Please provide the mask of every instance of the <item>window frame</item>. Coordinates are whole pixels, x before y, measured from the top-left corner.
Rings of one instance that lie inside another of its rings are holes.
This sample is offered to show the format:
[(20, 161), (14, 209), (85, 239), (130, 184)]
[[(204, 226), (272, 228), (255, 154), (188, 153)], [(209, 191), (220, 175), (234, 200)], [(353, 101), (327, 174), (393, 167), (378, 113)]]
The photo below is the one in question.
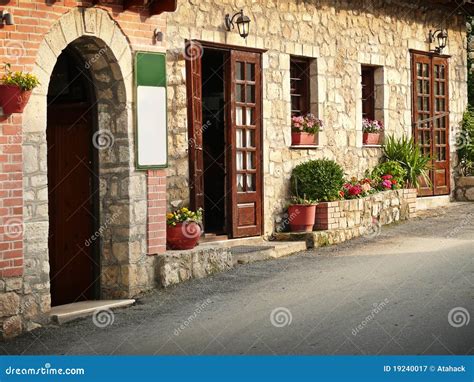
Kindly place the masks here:
[[(361, 84), (362, 92), (361, 90), (362, 108), (362, 119), (366, 118), (371, 120), (375, 120), (376, 102), (376, 94), (375, 73), (378, 67), (366, 65), (361, 65)], [(366, 96), (365, 89), (368, 87), (372, 89), (370, 95)]]
[[(311, 77), (310, 68), (313, 58), (296, 56), (290, 56), (290, 90), (291, 116), (300, 115), (305, 115), (311, 112), (311, 94), (310, 90), (311, 86)], [(294, 97), (299, 97), (299, 109), (293, 109), (293, 101)], [(293, 68), (297, 66), (299, 71), (298, 76), (294, 76)], [(297, 84), (302, 84), (301, 88), (298, 89), (292, 85), (296, 81)], [(297, 92), (293, 90), (299, 90)]]

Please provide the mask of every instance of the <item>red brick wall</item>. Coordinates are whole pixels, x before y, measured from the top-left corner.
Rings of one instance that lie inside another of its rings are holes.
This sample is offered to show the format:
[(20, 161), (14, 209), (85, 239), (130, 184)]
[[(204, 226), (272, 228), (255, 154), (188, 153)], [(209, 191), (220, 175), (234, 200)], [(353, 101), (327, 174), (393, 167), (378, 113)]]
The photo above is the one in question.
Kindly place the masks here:
[(147, 172), (147, 191), (148, 199), (147, 222), (147, 255), (153, 255), (164, 252), (166, 247), (166, 224), (165, 220), (166, 208), (166, 178), (164, 170), (155, 170)]
[(6, 119), (0, 118), (1, 125), (0, 130), (0, 220), (0, 277), (9, 277), (22, 275), (23, 271), (23, 201), (22, 148), (21, 121), (21, 116), (13, 115)]
[[(22, 139), (22, 124), (21, 115), (17, 114), (9, 117), (0, 116), (0, 277), (19, 276), (23, 271), (23, 234)], [(12, 70), (31, 71), (36, 61), (38, 48), (45, 35), (64, 13), (77, 6), (92, 7), (92, 1), (61, 0), (48, 2), (53, 4), (48, 5), (46, 0), (10, 0), (0, 5), (0, 10), (8, 10), (14, 17), (15, 25), (0, 27), (0, 64), (10, 63)], [(157, 28), (164, 32), (166, 25), (166, 15), (149, 17), (148, 11), (137, 7), (123, 11), (123, 0), (101, 0), (101, 4), (94, 7), (107, 10), (127, 37), (133, 50), (146, 50), (163, 51), (165, 42), (154, 42), (153, 31)], [(164, 171), (151, 171), (149, 179), (150, 201), (149, 206), (148, 237), (149, 253), (153, 254), (165, 251), (165, 199), (166, 177)]]

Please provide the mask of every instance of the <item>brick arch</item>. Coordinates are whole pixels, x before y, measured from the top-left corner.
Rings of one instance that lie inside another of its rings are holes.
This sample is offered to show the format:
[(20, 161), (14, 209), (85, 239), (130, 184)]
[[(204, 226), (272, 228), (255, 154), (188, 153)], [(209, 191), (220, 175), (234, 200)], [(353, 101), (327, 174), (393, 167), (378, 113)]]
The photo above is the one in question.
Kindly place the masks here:
[(47, 312), (50, 307), (48, 240), (48, 205), (46, 128), (47, 124), (47, 95), (50, 78), (59, 55), (67, 46), (76, 51), (81, 58), (93, 81), (96, 95), (96, 130), (109, 130), (115, 139), (111, 149), (99, 150), (100, 204), (101, 240), (101, 298), (131, 297), (153, 285), (154, 276), (150, 270), (152, 259), (146, 258), (146, 179), (144, 174), (135, 172), (134, 167), (132, 99), (133, 90), (132, 53), (127, 39), (115, 22), (105, 10), (92, 8), (75, 8), (61, 17), (46, 35), (40, 46), (32, 72), (39, 77), (41, 84), (34, 92), (23, 116), (24, 221), (24, 237), (25, 279), (29, 280), (31, 291), (25, 299), (28, 309), (34, 305), (38, 314)]

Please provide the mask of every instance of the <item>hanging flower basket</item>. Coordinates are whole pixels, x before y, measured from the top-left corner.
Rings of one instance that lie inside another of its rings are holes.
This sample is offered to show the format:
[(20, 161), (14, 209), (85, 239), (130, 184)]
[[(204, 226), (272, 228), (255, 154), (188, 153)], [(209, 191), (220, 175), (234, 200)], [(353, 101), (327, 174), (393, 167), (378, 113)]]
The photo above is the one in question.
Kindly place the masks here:
[(14, 72), (10, 71), (10, 64), (5, 64), (5, 74), (0, 79), (0, 107), (2, 107), (3, 113), (7, 115), (14, 113), (22, 113), (30, 97), (32, 90), (40, 84), (36, 76), (28, 73), (24, 73), (20, 71)]
[(11, 85), (6, 85), (0, 84), (0, 105), (3, 109), (3, 113), (7, 115), (14, 113), (22, 113), (31, 95), (32, 91), (23, 91), (20, 87)]

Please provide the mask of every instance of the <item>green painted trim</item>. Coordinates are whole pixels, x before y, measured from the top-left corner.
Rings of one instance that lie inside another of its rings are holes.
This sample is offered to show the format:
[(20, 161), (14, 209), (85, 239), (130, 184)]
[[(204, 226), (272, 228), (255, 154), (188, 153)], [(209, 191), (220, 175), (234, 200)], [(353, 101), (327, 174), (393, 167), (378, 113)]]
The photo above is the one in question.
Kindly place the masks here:
[[(133, 87), (134, 106), (133, 110), (134, 114), (134, 130), (136, 139), (135, 140), (135, 166), (136, 170), (148, 170), (168, 168), (169, 164), (168, 139), (168, 123), (167, 116), (168, 112), (167, 91), (166, 53), (136, 51), (134, 59), (134, 89)], [(166, 131), (166, 162), (161, 165), (139, 165), (138, 148), (138, 124), (137, 101), (137, 89), (139, 85), (144, 86), (148, 86), (165, 87)], [(148, 75), (140, 75), (139, 69), (152, 70), (152, 73)], [(159, 68), (157, 71), (162, 73), (153, 73), (154, 67), (154, 62)]]

